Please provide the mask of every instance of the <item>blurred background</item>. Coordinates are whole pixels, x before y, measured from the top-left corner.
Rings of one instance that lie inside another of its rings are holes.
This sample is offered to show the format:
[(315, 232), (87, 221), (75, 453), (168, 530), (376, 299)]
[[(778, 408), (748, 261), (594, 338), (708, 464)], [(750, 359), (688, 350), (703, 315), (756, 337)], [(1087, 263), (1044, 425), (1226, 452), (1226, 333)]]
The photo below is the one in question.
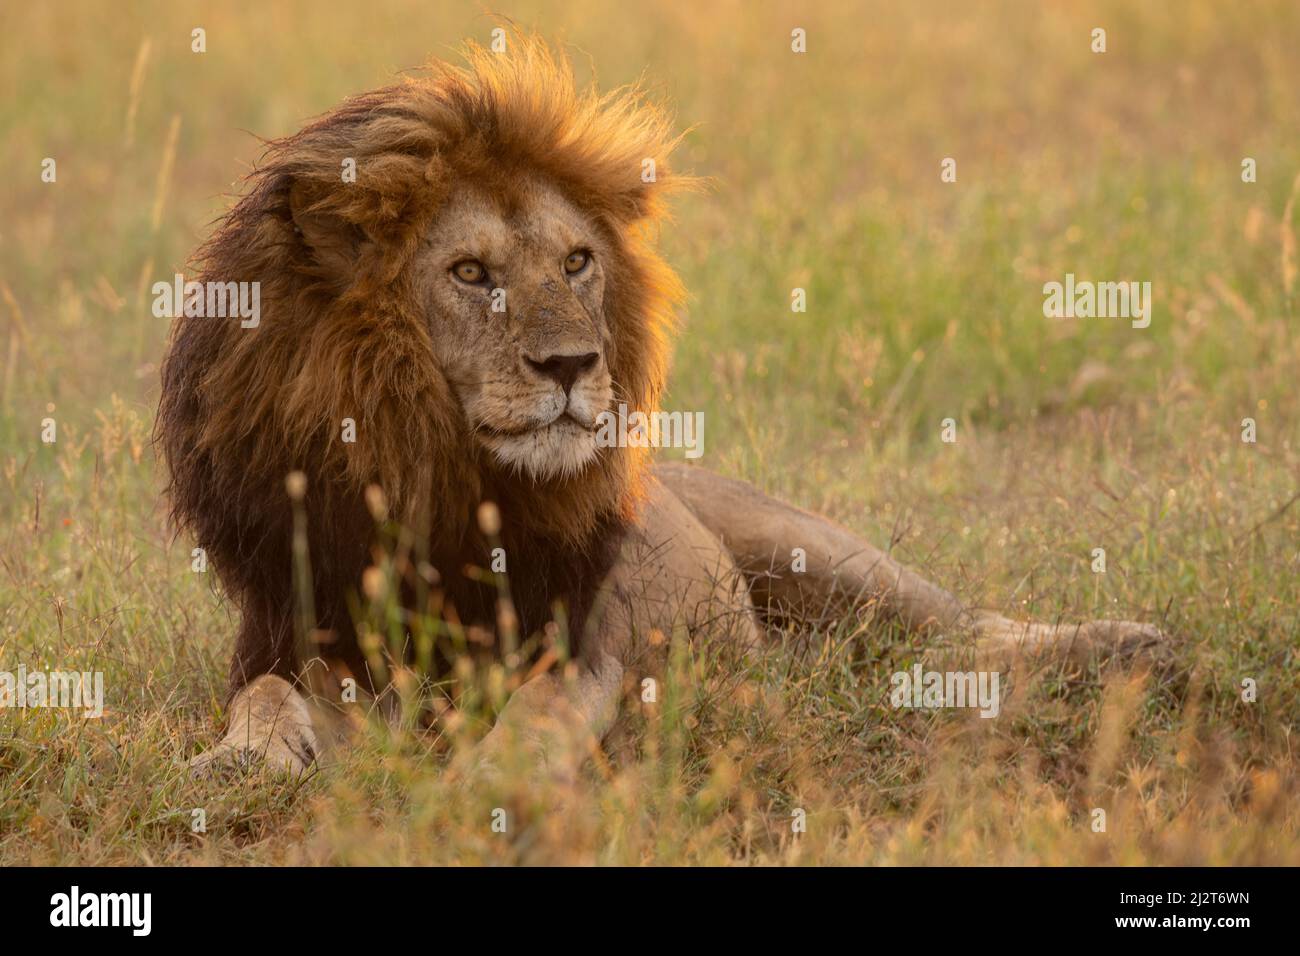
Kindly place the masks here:
[[(0, 65), (0, 366), (0, 665), (17, 656), (106, 664), (143, 691), (125, 707), (121, 734), (158, 743), (178, 728), (158, 715), (173, 706), (200, 731), (217, 710), (233, 620), (208, 583), (189, 573), (189, 541), (172, 541), (158, 497), (162, 482), (148, 442), (168, 321), (152, 317), (150, 284), (172, 277), (230, 202), (262, 146), (345, 98), (491, 34), (498, 14), (566, 46), (578, 73), (605, 88), (641, 80), (691, 129), (677, 164), (711, 180), (709, 192), (682, 198), (661, 243), (691, 291), (667, 407), (706, 412), (704, 464), (836, 517), (980, 604), (1042, 617), (1137, 616), (1177, 632), (1196, 675), (1192, 697), (1153, 693), (1138, 709), (1146, 762), (1186, 769), (1186, 706), (1222, 753), (1225, 801), (1246, 801), (1260, 766), (1293, 779), (1290, 729), (1300, 708), (1300, 505), (1300, 351), (1295, 310), (1300, 229), (1300, 4), (1277, 2), (849, 2), (441, 3), (371, 0), (364, 3), (6, 4)], [(1082, 279), (1150, 281), (1155, 315), (1147, 330), (1116, 319), (1044, 319), (1042, 286), (1071, 272)], [(32, 722), (0, 745), (0, 771), (21, 781), (0, 819), (31, 824), (34, 769), (60, 759), (84, 772), (86, 755)], [(1021, 731), (1066, 767), (1101, 712), (1096, 694)], [(1253, 709), (1239, 703), (1241, 676), (1256, 674), (1269, 691)], [(82, 796), (51, 795), (48, 819), (63, 822)], [(863, 757), (848, 778), (880, 784), (881, 766)], [(58, 444), (39, 443), (44, 418), (58, 421)], [(1094, 547), (1107, 548), (1108, 573), (1090, 573)], [(793, 288), (807, 289), (807, 313), (790, 311)], [(191, 53), (192, 28), (206, 30), (206, 53)], [(791, 52), (792, 29), (806, 30), (807, 53)], [(956, 159), (956, 183), (941, 182), (940, 162)], [(1258, 442), (1242, 443), (1243, 418), (1256, 420)], [(57, 182), (41, 181), (43, 158), (57, 160)], [(945, 418), (957, 422), (957, 443), (939, 441)], [(1241, 181), (1246, 157), (1257, 161), (1257, 182)], [(1106, 53), (1093, 53), (1093, 29), (1106, 30)], [(58, 841), (83, 839), (51, 822)]]

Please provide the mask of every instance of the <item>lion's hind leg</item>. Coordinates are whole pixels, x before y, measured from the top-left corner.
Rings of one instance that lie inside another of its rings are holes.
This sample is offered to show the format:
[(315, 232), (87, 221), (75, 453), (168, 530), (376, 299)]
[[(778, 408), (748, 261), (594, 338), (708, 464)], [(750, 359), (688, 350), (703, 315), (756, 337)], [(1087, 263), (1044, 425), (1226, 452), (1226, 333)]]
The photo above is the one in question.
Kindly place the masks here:
[(972, 608), (851, 532), (833, 522), (766, 496), (744, 482), (718, 476), (696, 467), (664, 464), (655, 470), (660, 481), (683, 500), (705, 526), (721, 539), (751, 582), (751, 594), (758, 610), (798, 619), (823, 619), (845, 615), (863, 602), (873, 600), (911, 632), (929, 636), (967, 634), (981, 653), (1081, 659), (1097, 656), (1127, 657), (1163, 652), (1165, 636), (1154, 626), (1126, 621), (1097, 621), (1081, 624), (1055, 624), (1012, 621), (998, 613)]
[(947, 631), (975, 625), (976, 617), (953, 595), (916, 574), (850, 531), (826, 519), (771, 498), (742, 481), (724, 478), (695, 467), (667, 465), (656, 468), (656, 475), (726, 547), (749, 580), (753, 602), (760, 612), (804, 620), (840, 616), (867, 600), (876, 599), (912, 632)]

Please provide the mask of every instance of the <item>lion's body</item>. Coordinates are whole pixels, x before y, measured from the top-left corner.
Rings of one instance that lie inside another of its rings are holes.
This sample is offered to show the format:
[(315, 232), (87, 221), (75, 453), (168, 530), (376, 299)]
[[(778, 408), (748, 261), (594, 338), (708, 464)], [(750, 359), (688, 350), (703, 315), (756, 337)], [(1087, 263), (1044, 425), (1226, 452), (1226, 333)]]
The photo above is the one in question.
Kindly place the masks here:
[[(604, 96), (575, 89), (569, 68), (537, 40), (516, 36), (510, 55), (471, 49), (469, 69), (436, 66), (432, 76), (362, 95), (270, 148), (250, 187), (197, 255), (200, 282), (260, 282), (263, 318), (254, 328), (212, 318), (179, 319), (163, 368), (158, 438), (170, 466), (174, 514), (208, 552), (242, 617), (231, 673), (231, 731), (205, 760), (251, 747), (290, 767), (301, 767), (313, 753), (309, 722), (293, 687), (309, 652), (366, 681), (368, 673), (352, 616), (382, 525), (407, 544), (399, 570), (403, 603), (424, 613), (431, 592), (441, 612), (496, 636), (498, 653), (510, 630), (546, 649), (552, 623), (565, 623), (576, 669), (542, 673), (515, 692), (484, 751), (517, 732), (548, 749), (605, 733), (627, 685), (675, 631), (749, 646), (762, 638), (758, 609), (783, 614), (848, 607), (869, 593), (916, 631), (966, 629), (1002, 644), (1051, 645), (1059, 630), (973, 612), (842, 528), (698, 469), (666, 466), (651, 473), (643, 449), (597, 443), (594, 422), (615, 403), (653, 412), (663, 389), (680, 283), (649, 242), (668, 191), (687, 182), (670, 170), (671, 124), (633, 91)], [(464, 570), (490, 567), (498, 547), (508, 562), (510, 605), (505, 619), (497, 587)], [(795, 548), (806, 555), (807, 567), (790, 567)], [(1088, 633), (1075, 627), (1068, 635), (1091, 647)], [(1148, 633), (1127, 625), (1114, 638)], [(298, 501), (285, 491), (294, 473)], [(304, 652), (302, 631), (316, 635)]]

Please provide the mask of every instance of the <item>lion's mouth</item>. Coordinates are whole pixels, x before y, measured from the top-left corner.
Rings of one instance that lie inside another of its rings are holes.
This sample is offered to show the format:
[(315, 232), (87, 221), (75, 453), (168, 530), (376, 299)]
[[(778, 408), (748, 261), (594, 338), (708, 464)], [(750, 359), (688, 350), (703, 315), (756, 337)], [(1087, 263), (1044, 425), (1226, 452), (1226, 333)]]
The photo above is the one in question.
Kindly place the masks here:
[(597, 458), (599, 444), (595, 429), (566, 414), (562, 414), (546, 422), (529, 427), (501, 428), (483, 424), (477, 429), (479, 441), (500, 466), (531, 477), (535, 480), (545, 480), (576, 476)]
[(566, 410), (548, 421), (536, 424), (513, 427), (498, 427), (485, 422), (478, 423), (477, 430), (489, 437), (503, 439), (514, 439), (536, 434), (551, 428), (562, 428), (578, 432), (594, 432), (594, 423), (589, 425), (579, 420)]

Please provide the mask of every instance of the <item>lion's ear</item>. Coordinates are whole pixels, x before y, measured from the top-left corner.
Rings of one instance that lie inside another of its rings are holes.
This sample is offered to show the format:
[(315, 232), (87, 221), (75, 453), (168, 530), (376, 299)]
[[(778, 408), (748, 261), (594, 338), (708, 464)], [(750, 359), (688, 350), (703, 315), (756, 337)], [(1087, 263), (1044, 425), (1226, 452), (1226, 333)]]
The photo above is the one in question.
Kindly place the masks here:
[(345, 281), (357, 261), (361, 247), (366, 240), (365, 232), (356, 225), (345, 220), (332, 206), (331, 198), (321, 185), (297, 179), (289, 190), (289, 208), (296, 230), (310, 250), (318, 264), (341, 281)]

